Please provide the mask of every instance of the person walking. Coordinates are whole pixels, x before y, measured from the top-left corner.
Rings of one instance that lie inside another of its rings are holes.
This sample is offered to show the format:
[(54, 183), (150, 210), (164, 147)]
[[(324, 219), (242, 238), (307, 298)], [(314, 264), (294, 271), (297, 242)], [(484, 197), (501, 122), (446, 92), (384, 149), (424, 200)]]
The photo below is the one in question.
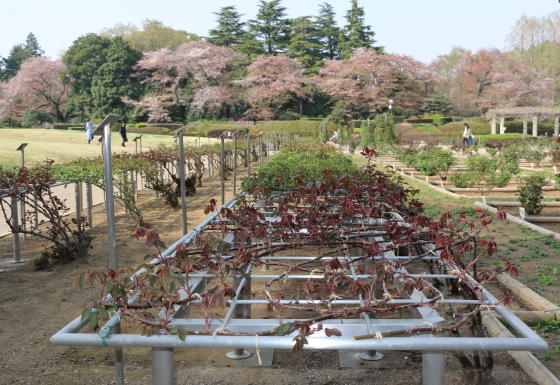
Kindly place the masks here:
[(121, 125), (119, 131), (120, 136), (121, 134), (122, 142), (122, 146), (125, 147), (125, 142), (128, 142), (126, 130), (126, 125), (124, 121), (120, 123), (122, 124)]
[(469, 125), (466, 123), (464, 123), (464, 129), (462, 137), (463, 135), (463, 145), (468, 146), (468, 141), (469, 137), (468, 135)]
[(91, 124), (91, 119), (88, 118), (85, 127), (86, 134), (86, 138), (88, 142), (89, 145), (91, 141), (92, 139), (93, 141), (93, 130), (94, 126), (92, 122)]
[(468, 146), (472, 146), (473, 144), (474, 134), (473, 136), (472, 130), (471, 130), (469, 125), (467, 125), (467, 136), (468, 140), (467, 144)]

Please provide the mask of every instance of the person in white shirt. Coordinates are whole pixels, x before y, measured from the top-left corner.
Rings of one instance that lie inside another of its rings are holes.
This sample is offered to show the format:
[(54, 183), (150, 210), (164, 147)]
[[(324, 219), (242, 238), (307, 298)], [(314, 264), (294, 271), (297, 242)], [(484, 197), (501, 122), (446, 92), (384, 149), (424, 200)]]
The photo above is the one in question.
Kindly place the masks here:
[(88, 143), (89, 145), (92, 139), (93, 141), (93, 128), (95, 127), (93, 123), (91, 123), (91, 119), (88, 118), (85, 126), (86, 136), (87, 141), (88, 139)]

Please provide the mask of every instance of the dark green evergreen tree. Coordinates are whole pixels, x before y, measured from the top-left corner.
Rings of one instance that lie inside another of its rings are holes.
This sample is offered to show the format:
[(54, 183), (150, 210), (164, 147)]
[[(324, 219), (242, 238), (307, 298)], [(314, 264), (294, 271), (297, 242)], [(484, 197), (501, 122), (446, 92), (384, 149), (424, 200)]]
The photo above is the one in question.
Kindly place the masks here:
[(238, 13), (235, 6), (229, 6), (220, 8), (220, 12), (214, 12), (214, 14), (218, 16), (217, 22), (219, 27), (209, 30), (210, 37), (207, 39), (212, 45), (231, 47), (233, 48), (243, 43), (243, 37), (245, 33), (244, 28), (245, 23), (241, 22), (241, 14)]
[(299, 61), (306, 67), (306, 74), (315, 74), (322, 67), (323, 47), (319, 39), (319, 31), (316, 24), (312, 21), (310, 16), (303, 16), (294, 20), (292, 24), (292, 32), (286, 55)]
[(371, 30), (371, 26), (365, 25), (365, 14), (363, 7), (359, 7), (357, 0), (351, 0), (352, 8), (348, 10), (346, 15), (347, 25), (344, 26), (339, 38), (339, 45), (341, 53), (340, 57), (343, 59), (349, 58), (352, 54), (352, 49), (361, 47), (372, 48), (376, 41), (374, 39), (375, 33)]
[(25, 44), (25, 49), (28, 53), (30, 56), (28, 57), (36, 57), (41, 56), (44, 54), (44, 50), (42, 50), (38, 43), (37, 39), (33, 33), (31, 33), (27, 36)]
[[(262, 44), (257, 38), (256, 36), (249, 32), (244, 32), (244, 33), (241, 39), (241, 43), (233, 48), (237, 52), (242, 53), (247, 55), (249, 59), (251, 59), (259, 55), (265, 54), (267, 53)], [(247, 65), (250, 65), (251, 60), (247, 60)]]
[(7, 58), (1, 58), (0, 63), (0, 80), (8, 80), (16, 75), (19, 70), (22, 63), (29, 58), (40, 56), (45, 52), (40, 47), (34, 34), (30, 33), (27, 38), (25, 44), (17, 44), (13, 46)]
[(131, 108), (121, 101), (121, 97), (127, 97), (131, 99), (138, 100), (141, 95), (141, 89), (138, 78), (131, 77), (132, 71), (132, 67), (139, 61), (142, 56), (142, 52), (134, 49), (121, 37), (117, 36), (111, 42), (105, 53), (105, 62), (101, 65), (92, 78), (92, 83), (91, 92), (93, 105), (92, 112), (92, 117), (101, 118), (111, 113), (125, 116)]
[(339, 46), (339, 41), (340, 29), (337, 25), (335, 18), (336, 15), (331, 4), (326, 3), (320, 4), (319, 15), (316, 19), (316, 23), (318, 31), (319, 40), (323, 46), (323, 58), (333, 60), (338, 58), (340, 53)]
[(71, 88), (71, 91), (67, 108), (75, 113), (79, 113), (83, 116), (90, 115), (93, 111), (93, 100), (92, 89), (93, 79), (99, 69), (106, 61), (106, 53), (108, 48), (111, 44), (111, 39), (100, 36), (96, 34), (91, 33), (80, 37), (74, 41), (72, 46), (68, 49), (62, 60), (66, 67), (66, 71), (61, 74), (63, 81), (68, 82)]
[(268, 1), (260, 0), (260, 4), (256, 19), (248, 21), (249, 31), (259, 39), (267, 54), (271, 55), (275, 55), (286, 51), (289, 40), (290, 24), (290, 20), (286, 18), (285, 7), (280, 6), (281, 0), (276, 0)]

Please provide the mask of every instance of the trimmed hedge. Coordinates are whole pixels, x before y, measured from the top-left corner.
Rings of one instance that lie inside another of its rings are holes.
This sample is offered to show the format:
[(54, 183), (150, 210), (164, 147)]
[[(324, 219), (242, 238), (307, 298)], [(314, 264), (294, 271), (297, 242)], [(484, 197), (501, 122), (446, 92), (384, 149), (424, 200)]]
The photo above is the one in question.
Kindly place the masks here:
[(434, 124), (439, 127), (445, 125), (445, 124), (453, 122), (453, 118), (451, 117), (437, 117), (433, 119), (433, 124)]
[(217, 124), (202, 123), (192, 128), (187, 129), (196, 135), (204, 136), (208, 136), (208, 132), (216, 130), (221, 130), (221, 132), (231, 130), (231, 131), (240, 130), (247, 133), (247, 128), (241, 125), (228, 124), (226, 129), (224, 124), (220, 124), (216, 123)]
[[(69, 130), (71, 126), (72, 127), (76, 127), (76, 124), (68, 124), (56, 123), (58, 124), (53, 124), (51, 125), (51, 129), (56, 129)], [(85, 127), (85, 122), (83, 126), (82, 124), (82, 129), (86, 128)]]
[[(322, 121), (298, 120), (296, 121), (274, 121), (256, 125), (250, 128), (250, 133), (255, 134), (260, 132), (269, 133), (281, 133), (298, 134), (302, 137), (313, 137), (318, 135), (318, 128)], [(331, 132), (327, 136), (331, 135), (333, 131), (337, 129), (337, 125), (331, 121), (326, 130)]]
[(421, 123), (433, 123), (433, 119), (418, 119), (414, 118), (416, 119), (404, 119), (404, 123), (414, 123), (412, 124)]
[[(439, 127), (439, 129), (445, 134), (451, 135), (453, 136), (462, 137), (464, 129), (464, 122), (452, 122)], [(490, 123), (482, 123), (470, 122), (469, 125), (474, 135), (490, 135)]]
[[(216, 129), (208, 132), (207, 135), (208, 138), (219, 138), (222, 133), (230, 131), (232, 132), (232, 135), (237, 130), (233, 129)], [(246, 131), (242, 129), (238, 129), (243, 133), (247, 132)]]
[(172, 131), (176, 131), (183, 126), (183, 124), (165, 123), (156, 123), (152, 124), (147, 124), (149, 125), (144, 124), (142, 127), (150, 126), (161, 127), (167, 128), (170, 132)]
[(473, 117), (472, 120), (472, 122), (481, 123), (485, 123), (487, 122), (485, 117)]

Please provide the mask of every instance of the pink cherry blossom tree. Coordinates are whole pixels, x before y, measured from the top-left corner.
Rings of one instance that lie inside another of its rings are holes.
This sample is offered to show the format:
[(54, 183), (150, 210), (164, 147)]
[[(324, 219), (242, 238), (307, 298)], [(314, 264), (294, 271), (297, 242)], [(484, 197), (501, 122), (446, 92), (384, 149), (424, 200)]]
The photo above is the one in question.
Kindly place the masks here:
[(496, 49), (481, 49), (474, 54), (470, 52), (464, 52), (457, 70), (457, 74), (450, 83), (450, 95), (459, 108), (466, 110), (473, 110), (480, 114), (489, 108), (513, 106), (526, 106), (551, 104), (552, 86), (551, 80), (539, 75), (534, 69), (529, 67), (519, 59), (503, 51)]
[[(3, 92), (6, 96), (3, 105), (8, 99), (17, 100), (20, 106), (25, 109), (32, 108), (43, 111), (51, 115), (58, 121), (65, 122), (68, 116), (64, 108), (68, 100), (69, 91), (69, 87), (61, 81), (60, 74), (64, 69), (64, 65), (60, 59), (52, 60), (47, 57), (40, 56), (27, 59), (21, 66), (15, 77), (8, 82)], [(5, 110), (5, 106), (0, 108)]]
[(250, 108), (246, 111), (245, 115), (252, 118), (266, 120), (275, 118), (282, 112), (287, 103), (298, 98), (306, 98), (309, 94), (309, 90), (304, 87), (311, 82), (309, 78), (304, 77), (304, 66), (296, 60), (283, 55), (271, 56), (266, 56), (260, 55), (255, 58), (253, 62), (247, 69), (247, 76), (243, 79), (233, 82), (246, 89), (242, 96), (250, 103)]
[(174, 51), (163, 49), (145, 54), (137, 65), (137, 69), (143, 78), (142, 83), (150, 85), (152, 92), (140, 102), (125, 101), (147, 110), (150, 121), (166, 121), (169, 116), (164, 111), (175, 106), (181, 106), (193, 101), (191, 108), (216, 114), (228, 103), (232, 103), (235, 92), (231, 85), (231, 74), (244, 55), (239, 54), (227, 47), (218, 47), (201, 40), (181, 45)]
[(324, 67), (314, 79), (317, 87), (330, 96), (333, 101), (342, 103), (347, 111), (354, 115), (358, 113), (373, 113), (377, 110), (386, 108), (389, 99), (394, 99), (396, 104), (403, 108), (413, 108), (422, 102), (423, 96), (420, 71), (421, 71), (421, 63), (406, 55), (388, 54), (379, 54), (374, 50), (359, 47), (347, 61), (335, 60), (326, 61)]

